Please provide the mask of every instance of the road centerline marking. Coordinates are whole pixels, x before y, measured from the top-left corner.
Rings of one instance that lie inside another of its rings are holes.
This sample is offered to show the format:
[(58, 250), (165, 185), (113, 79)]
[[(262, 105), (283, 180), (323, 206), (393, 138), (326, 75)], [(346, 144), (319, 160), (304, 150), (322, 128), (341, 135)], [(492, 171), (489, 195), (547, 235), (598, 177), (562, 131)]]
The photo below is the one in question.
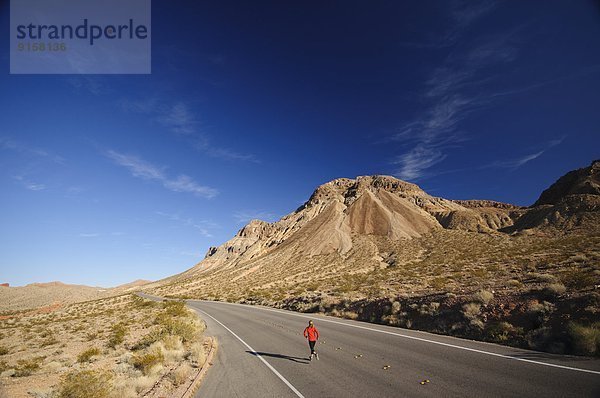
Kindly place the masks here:
[(236, 338), (256, 356), (280, 379), (300, 398), (305, 398), (294, 386), (269, 363), (255, 350), (247, 343), (234, 332), (229, 328), (221, 322), (209, 314), (198, 308), (194, 308), (198, 311), (204, 314), (212, 319), (224, 328)]
[[(538, 361), (524, 358), (520, 358), (502, 354), (451, 344), (403, 334), (359, 325), (355, 325), (343, 322), (336, 321), (320, 317), (319, 322), (327, 322), (355, 328), (386, 334), (428, 343), (477, 353), (487, 355), (508, 359), (539, 365), (580, 372), (600, 375), (600, 371), (573, 367)], [(246, 307), (283, 314), (312, 319), (314, 316), (305, 315), (292, 312), (261, 307), (234, 303), (210, 301), (212, 303), (226, 304)]]

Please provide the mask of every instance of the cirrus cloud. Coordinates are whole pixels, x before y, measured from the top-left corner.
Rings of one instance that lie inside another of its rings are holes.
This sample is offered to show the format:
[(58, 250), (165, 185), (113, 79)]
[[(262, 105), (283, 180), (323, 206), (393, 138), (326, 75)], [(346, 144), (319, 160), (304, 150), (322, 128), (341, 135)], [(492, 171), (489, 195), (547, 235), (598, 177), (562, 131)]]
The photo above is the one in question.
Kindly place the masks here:
[(162, 184), (163, 188), (176, 192), (192, 193), (197, 196), (211, 199), (218, 194), (218, 190), (207, 186), (201, 185), (192, 178), (186, 175), (180, 175), (174, 178), (168, 176), (165, 171), (165, 168), (156, 166), (134, 155), (120, 153), (113, 150), (109, 150), (104, 154), (116, 164), (129, 170), (132, 176), (147, 180), (155, 181)]

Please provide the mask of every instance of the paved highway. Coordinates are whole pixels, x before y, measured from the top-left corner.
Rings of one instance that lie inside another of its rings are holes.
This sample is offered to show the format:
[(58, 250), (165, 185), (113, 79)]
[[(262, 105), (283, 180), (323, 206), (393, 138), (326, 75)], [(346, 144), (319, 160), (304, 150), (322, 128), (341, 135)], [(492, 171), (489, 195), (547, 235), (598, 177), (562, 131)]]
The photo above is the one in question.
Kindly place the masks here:
[[(415, 331), (317, 315), (299, 313), (256, 306), (200, 301), (187, 301), (190, 307), (197, 310), (208, 326), (207, 334), (217, 336), (219, 348), (214, 362), (196, 396), (205, 398), (242, 397), (523, 397), (600, 397), (600, 359), (559, 356)], [(318, 349), (320, 361), (307, 361), (309, 350), (302, 332), (309, 319), (313, 319), (321, 335)], [(421, 384), (426, 379), (429, 383)]]

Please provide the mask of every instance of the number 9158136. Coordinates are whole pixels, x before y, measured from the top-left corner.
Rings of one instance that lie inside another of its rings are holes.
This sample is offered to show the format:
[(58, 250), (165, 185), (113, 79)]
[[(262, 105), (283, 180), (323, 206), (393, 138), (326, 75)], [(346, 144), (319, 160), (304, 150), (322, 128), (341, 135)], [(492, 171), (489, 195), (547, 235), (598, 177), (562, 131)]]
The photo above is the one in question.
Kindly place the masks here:
[(50, 51), (55, 52), (62, 51), (66, 51), (67, 48), (65, 43), (53, 43), (35, 42), (31, 43), (30, 41), (25, 43), (18, 43), (17, 48), (18, 51), (26, 51), (39, 52)]

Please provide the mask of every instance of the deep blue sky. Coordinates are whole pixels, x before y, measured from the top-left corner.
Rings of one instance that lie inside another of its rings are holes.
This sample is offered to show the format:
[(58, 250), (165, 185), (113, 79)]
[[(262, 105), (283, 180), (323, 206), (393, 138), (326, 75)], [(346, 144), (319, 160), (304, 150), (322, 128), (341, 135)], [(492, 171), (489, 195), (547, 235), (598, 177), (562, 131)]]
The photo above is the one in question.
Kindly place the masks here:
[[(151, 76), (9, 75), (8, 39), (0, 41), (0, 279), (16, 285), (49, 280), (109, 286), (139, 278), (156, 279), (183, 271), (200, 260), (209, 246), (222, 244), (252, 217), (273, 221), (297, 208), (318, 185), (335, 178), (385, 173), (415, 182), (433, 195), (454, 199), (493, 199), (523, 205), (531, 205), (542, 191), (566, 171), (588, 165), (600, 155), (600, 9), (596, 1), (376, 2), (153, 1)], [(8, 3), (0, 5), (0, 36), (8, 38)]]

